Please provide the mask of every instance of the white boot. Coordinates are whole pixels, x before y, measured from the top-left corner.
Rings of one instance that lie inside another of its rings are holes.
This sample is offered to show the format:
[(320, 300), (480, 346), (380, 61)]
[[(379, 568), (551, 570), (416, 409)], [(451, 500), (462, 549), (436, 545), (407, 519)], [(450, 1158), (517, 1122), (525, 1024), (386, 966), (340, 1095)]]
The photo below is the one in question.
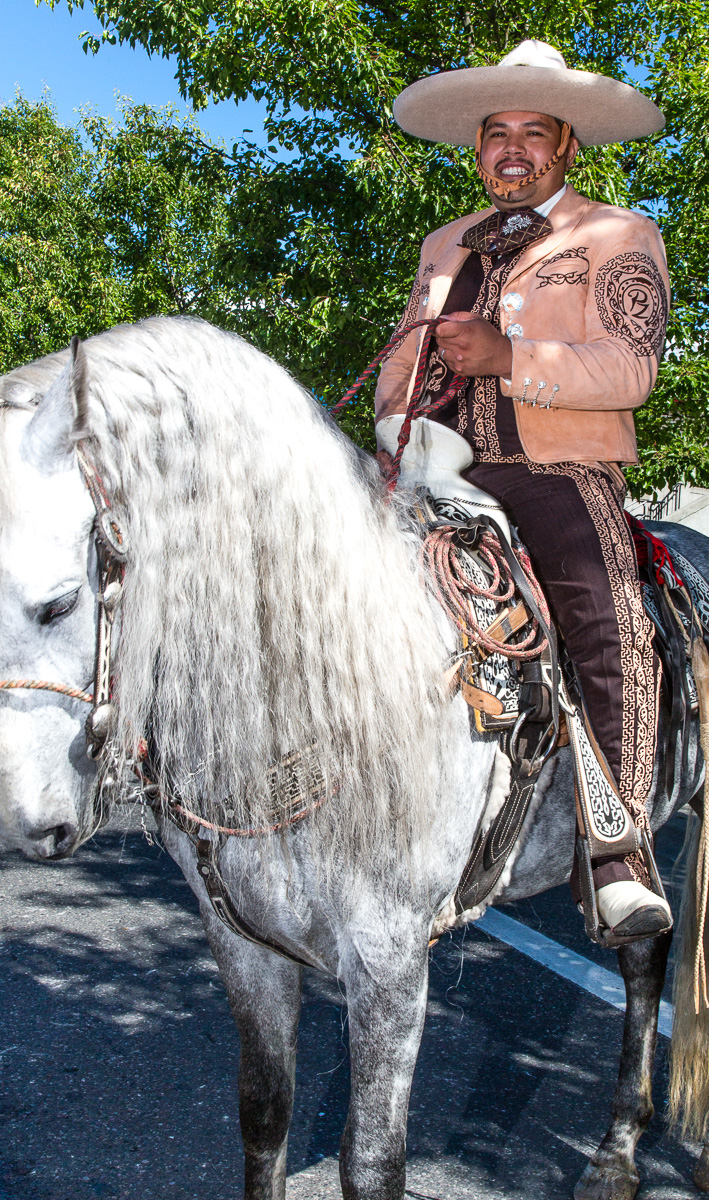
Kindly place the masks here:
[(595, 892), (600, 920), (619, 936), (651, 936), (672, 928), (672, 917), (669, 903), (638, 882), (630, 880), (625, 880), (604, 885)]

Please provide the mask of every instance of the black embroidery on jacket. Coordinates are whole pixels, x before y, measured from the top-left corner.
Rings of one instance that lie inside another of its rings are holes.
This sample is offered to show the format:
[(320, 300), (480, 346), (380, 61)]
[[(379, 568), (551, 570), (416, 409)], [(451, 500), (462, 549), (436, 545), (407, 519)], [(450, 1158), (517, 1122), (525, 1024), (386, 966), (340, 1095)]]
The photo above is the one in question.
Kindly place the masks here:
[[(420, 305), (422, 293), (422, 286), (420, 274), (417, 273), (404, 311), (400, 319), (393, 332), (398, 333), (418, 319)], [(388, 352), (382, 360), (382, 366), (396, 353), (402, 343), (396, 343)]]
[(636, 252), (626, 252), (611, 259), (600, 268), (596, 278), (595, 293), (599, 316), (605, 328), (611, 335), (622, 339), (638, 357), (659, 355), (664, 340), (668, 314), (668, 297), (662, 277), (656, 264), (650, 256)]
[(588, 283), (589, 260), (585, 257), (588, 247), (577, 247), (568, 249), (543, 262), (535, 274), (539, 280), (538, 289), (549, 285), (578, 284), (584, 285)]

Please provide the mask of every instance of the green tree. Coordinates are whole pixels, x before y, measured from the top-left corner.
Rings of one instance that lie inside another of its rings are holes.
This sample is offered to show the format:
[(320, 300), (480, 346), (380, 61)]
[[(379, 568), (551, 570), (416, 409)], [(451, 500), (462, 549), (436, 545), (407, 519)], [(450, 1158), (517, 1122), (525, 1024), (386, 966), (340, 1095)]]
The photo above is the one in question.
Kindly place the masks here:
[(649, 83), (668, 120), (665, 133), (648, 147), (636, 150), (630, 163), (635, 201), (655, 210), (666, 243), (673, 293), (673, 307), (668, 333), (668, 348), (654, 393), (636, 416), (642, 463), (632, 474), (632, 484), (637, 494), (682, 480), (709, 487), (709, 284), (709, 78), (706, 65), (709, 58), (709, 11), (706, 4), (692, 0), (682, 6), (662, 0), (656, 7), (656, 19), (662, 34), (648, 59)]
[(196, 314), (225, 325), (230, 323), (231, 298), (215, 278), (226, 235), (232, 181), (223, 152), (205, 140), (193, 119), (180, 119), (171, 106), (158, 110), (122, 102), (120, 123), (88, 112), (83, 114), (82, 131), (88, 144), (92, 198), (96, 219), (102, 222), (111, 255), (112, 273), (121, 285), (130, 319), (165, 313)]
[(76, 131), (59, 126), (48, 103), (32, 104), (21, 98), (0, 110), (0, 371), (64, 346), (75, 332), (83, 336), (122, 320), (126, 316), (121, 285), (111, 270), (111, 257), (92, 199), (92, 169)]
[(0, 108), (0, 371), (64, 346), (74, 334), (85, 337), (115, 324), (157, 314), (192, 313), (226, 326), (235, 323), (230, 290), (219, 282), (232, 184), (230, 168), (222, 151), (206, 142), (193, 119), (180, 120), (171, 108), (157, 110), (124, 102), (119, 123), (85, 112), (77, 130), (61, 126), (47, 99), (33, 104), (20, 97), (13, 104)]
[[(676, 301), (669, 334), (674, 353), (663, 365), (657, 391), (639, 419), (643, 465), (632, 477), (635, 488), (657, 487), (684, 477), (709, 484), (709, 460), (700, 431), (708, 413), (704, 384), (705, 282), (709, 227), (703, 172), (706, 159), (706, 3), (691, 0), (572, 0), (561, 10), (543, 0), (530, 0), (523, 8), (509, 0), (485, 0), (473, 10), (454, 0), (410, 0), (405, 6), (383, 0), (168, 0), (96, 0), (90, 5), (101, 24), (100, 36), (85, 34), (86, 51), (97, 51), (103, 39), (127, 41), (173, 59), (182, 93), (196, 104), (254, 95), (266, 100), (271, 150), (239, 142), (228, 159), (232, 180), (225, 244), (219, 258), (219, 283), (233, 294), (233, 325), (286, 365), (320, 397), (333, 402), (385, 339), (403, 307), (422, 238), (430, 229), (484, 203), (469, 151), (427, 144), (403, 135), (392, 119), (392, 101), (402, 87), (431, 70), (492, 62), (524, 37), (534, 36), (557, 44), (570, 64), (625, 77), (631, 66), (669, 113), (667, 132), (648, 143), (583, 152), (573, 181), (590, 196), (642, 207), (656, 215), (667, 236)], [(370, 437), (370, 412), (348, 417), (351, 431), (363, 441)], [(70, 9), (84, 7), (84, 0), (66, 0)], [(277, 149), (289, 151), (293, 160), (284, 162)]]

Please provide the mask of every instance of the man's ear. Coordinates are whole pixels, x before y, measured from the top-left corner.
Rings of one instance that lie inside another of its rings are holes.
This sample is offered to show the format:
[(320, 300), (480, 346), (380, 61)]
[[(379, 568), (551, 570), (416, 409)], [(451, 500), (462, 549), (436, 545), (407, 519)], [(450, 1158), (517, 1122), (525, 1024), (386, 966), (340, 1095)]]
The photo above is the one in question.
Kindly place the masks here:
[(573, 165), (579, 149), (579, 143), (577, 139), (572, 136), (569, 141), (566, 154), (566, 169), (569, 170)]
[(88, 375), (86, 357), (79, 338), (75, 336), (71, 342), (69, 362), (41, 400), (23, 436), (21, 447), (21, 456), (47, 474), (69, 469), (73, 465), (76, 441), (88, 433)]

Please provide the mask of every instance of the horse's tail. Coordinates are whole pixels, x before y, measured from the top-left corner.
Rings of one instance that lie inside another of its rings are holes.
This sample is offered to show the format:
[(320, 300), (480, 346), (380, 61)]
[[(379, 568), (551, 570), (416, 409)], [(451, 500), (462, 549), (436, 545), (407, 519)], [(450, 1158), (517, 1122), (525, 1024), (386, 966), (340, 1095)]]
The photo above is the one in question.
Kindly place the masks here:
[(692, 660), (700, 701), (700, 740), (705, 762), (703, 818), (699, 820), (693, 815), (689, 818), (683, 851), (686, 869), (678, 933), (679, 949), (676, 957), (673, 989), (674, 1015), (670, 1062), (670, 1117), (672, 1125), (679, 1125), (683, 1136), (690, 1134), (703, 1141), (709, 1118), (709, 997), (707, 991), (707, 964), (709, 960), (709, 923), (707, 916), (709, 889), (709, 657), (701, 639), (697, 637)]

